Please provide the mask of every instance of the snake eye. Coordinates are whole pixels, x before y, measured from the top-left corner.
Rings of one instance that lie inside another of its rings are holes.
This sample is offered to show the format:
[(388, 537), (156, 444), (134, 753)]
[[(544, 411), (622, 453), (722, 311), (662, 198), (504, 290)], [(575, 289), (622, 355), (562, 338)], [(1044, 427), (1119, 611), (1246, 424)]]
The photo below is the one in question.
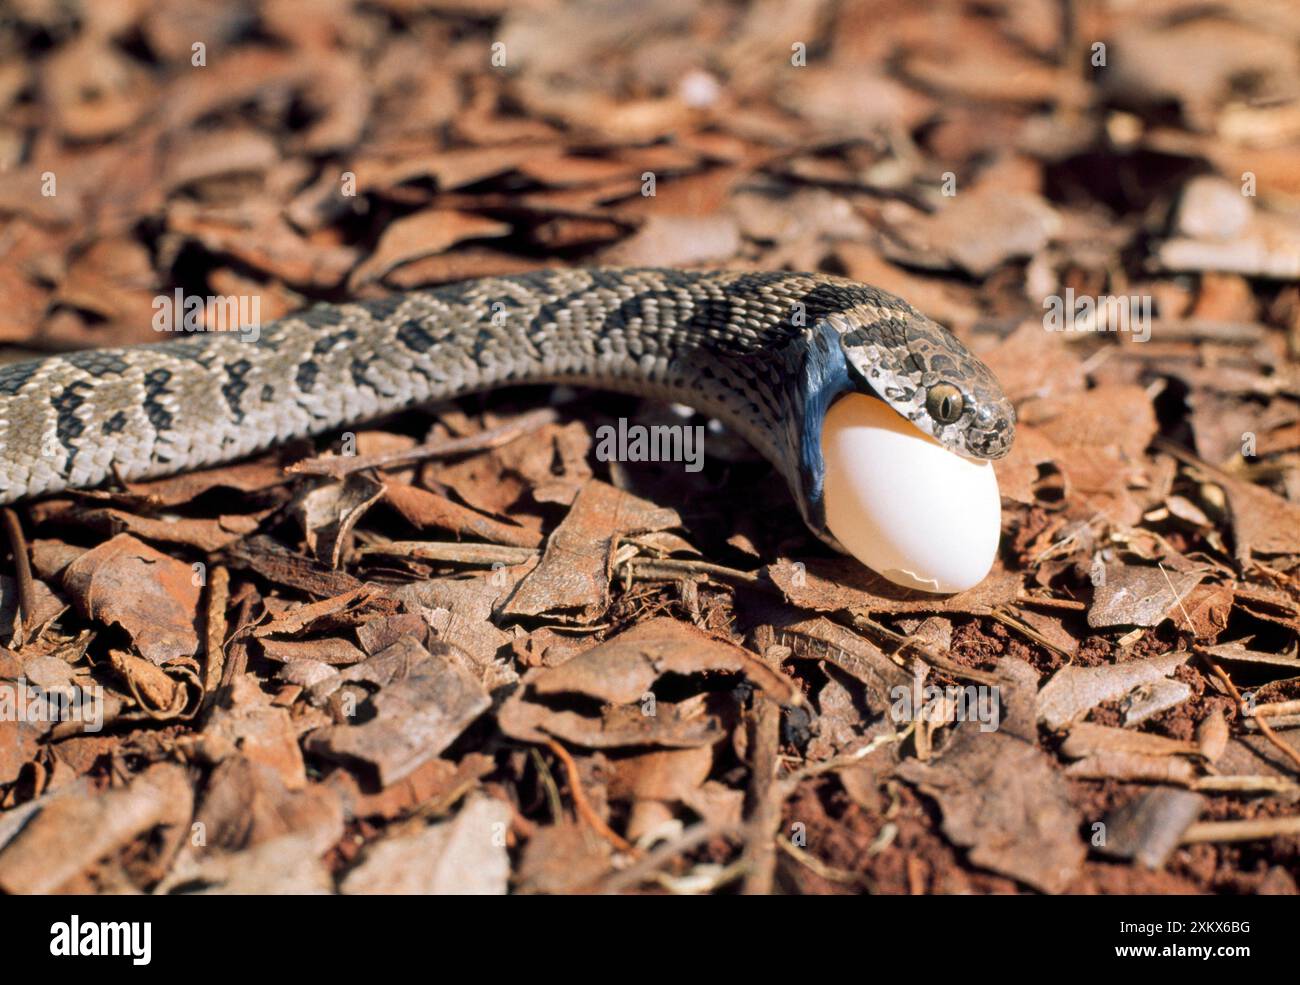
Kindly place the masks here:
[(949, 424), (954, 422), (961, 416), (964, 406), (964, 399), (960, 389), (948, 383), (940, 383), (928, 388), (926, 403), (927, 411), (934, 420), (942, 424)]

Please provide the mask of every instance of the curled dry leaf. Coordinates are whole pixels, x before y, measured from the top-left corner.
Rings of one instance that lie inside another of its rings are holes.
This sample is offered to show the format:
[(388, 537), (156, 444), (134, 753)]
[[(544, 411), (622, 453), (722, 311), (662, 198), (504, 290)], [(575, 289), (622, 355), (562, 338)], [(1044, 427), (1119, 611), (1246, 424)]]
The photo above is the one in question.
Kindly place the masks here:
[(222, 212), (176, 203), (167, 210), (167, 224), (170, 231), (209, 250), (231, 256), (255, 271), (274, 277), (298, 288), (326, 290), (340, 286), (357, 259), (356, 251), (351, 246), (319, 245), (299, 235), (275, 209), (262, 206), (246, 207), (241, 216), (234, 218)]
[(257, 530), (260, 521), (271, 513), (270, 509), (244, 515), (226, 515), (214, 519), (198, 518), (158, 518), (142, 516), (113, 508), (83, 509), (73, 507), (63, 515), (66, 520), (83, 524), (92, 529), (106, 529), (112, 533), (127, 532), (139, 538), (157, 543), (184, 545), (206, 553), (214, 553), (237, 542)]
[(433, 759), (396, 783), (367, 792), (350, 772), (336, 769), (326, 781), (339, 791), (350, 816), (368, 818), (393, 819), (407, 814), (423, 805), (453, 800), (465, 789), (472, 786), (495, 769), (494, 759), (481, 753), (470, 753), (457, 764), (445, 759)]
[(936, 214), (911, 218), (892, 227), (898, 245), (886, 241), (886, 256), (921, 266), (957, 267), (976, 277), (987, 276), (1008, 259), (1030, 257), (1037, 253), (1060, 228), (1060, 220), (1055, 211), (1036, 195), (977, 189), (946, 200), (946, 206)]
[(419, 613), (440, 640), (468, 654), (479, 668), (497, 668), (499, 651), (511, 643), (512, 635), (494, 626), (493, 614), (496, 607), (517, 583), (523, 572), (516, 568), (498, 568), (491, 575), (467, 579), (437, 579), (409, 584), (394, 591), (391, 595), (411, 611)]
[(275, 459), (268, 457), (219, 468), (187, 472), (171, 477), (141, 482), (125, 483), (125, 489), (132, 495), (154, 506), (172, 506), (189, 503), (210, 490), (220, 488), (246, 493), (260, 492), (285, 484), (288, 480)]
[(511, 231), (508, 224), (476, 215), (448, 209), (429, 209), (390, 223), (387, 227), (374, 253), (354, 270), (349, 280), (350, 288), (354, 290), (369, 281), (379, 279), (401, 265), (445, 250), (463, 240), (503, 236)]
[(740, 647), (714, 638), (692, 626), (667, 617), (648, 620), (556, 667), (549, 668), (531, 678), (532, 689), (539, 695), (554, 695), (567, 692), (582, 694), (613, 704), (630, 704), (640, 701), (662, 674), (740, 673), (780, 704), (795, 705), (803, 700), (795, 681), (772, 669)]
[(636, 234), (603, 252), (601, 262), (617, 266), (634, 266), (650, 264), (686, 265), (717, 261), (734, 255), (740, 244), (739, 232), (734, 219), (727, 216), (690, 217), (655, 215), (650, 217)]
[(447, 530), (459, 536), (472, 536), (492, 543), (521, 547), (536, 547), (543, 541), (540, 532), (510, 523), (506, 523), (460, 505), (441, 495), (409, 485), (390, 481), (384, 484), (384, 498), (409, 524), (422, 529), (431, 527)]
[(556, 823), (539, 829), (528, 841), (516, 874), (518, 882), (517, 891), (525, 894), (575, 892), (596, 882), (609, 871), (612, 849), (608, 841), (593, 834), (587, 825), (563, 819)]
[(521, 583), (502, 611), (508, 615), (534, 615), (560, 609), (578, 609), (584, 622), (604, 611), (608, 595), (615, 542), (619, 536), (662, 530), (681, 525), (680, 517), (672, 510), (662, 508), (593, 479), (581, 488), (567, 516), (548, 538), (541, 562)]
[[(676, 704), (654, 698), (653, 688), (662, 675), (739, 674), (782, 705), (799, 705), (804, 699), (793, 681), (735, 645), (714, 639), (694, 627), (668, 618), (651, 619), (554, 667), (537, 669), (524, 676), (524, 687), (509, 697), (499, 712), (499, 725), (508, 734), (525, 741), (543, 742), (549, 734), (589, 748), (647, 745), (689, 749), (712, 744), (722, 735), (722, 716), (735, 713), (735, 705), (726, 694), (700, 694)], [(566, 709), (577, 696), (602, 703), (598, 715)]]
[(160, 721), (172, 719), (182, 715), (189, 700), (189, 692), (185, 683), (151, 662), (114, 649), (110, 654), (110, 664), (125, 681), (132, 695), (136, 697), (148, 715)]
[(1249, 638), (1206, 647), (1205, 652), (1220, 662), (1231, 664), (1251, 665), (1276, 667), (1295, 676), (1300, 676), (1300, 659), (1297, 655), (1294, 641), (1290, 653), (1278, 653), (1255, 650), (1248, 646), (1252, 639)]
[(398, 605), (384, 598), (379, 590), (370, 586), (362, 586), (336, 596), (313, 603), (294, 606), (283, 614), (255, 628), (252, 635), (259, 638), (281, 635), (295, 635), (307, 632), (325, 632), (357, 624), (373, 613), (393, 612)]
[[(607, 706), (597, 715), (554, 709), (539, 701), (527, 700), (525, 694), (517, 693), (506, 700), (498, 713), (498, 725), (505, 734), (521, 741), (543, 743), (552, 736), (573, 744), (595, 749), (652, 746), (671, 748), (689, 748), (713, 745), (725, 736), (721, 714), (735, 709), (724, 701), (700, 696), (678, 703), (655, 701), (653, 714), (647, 714), (642, 706)], [(525, 675), (523, 683), (526, 689), (532, 675)]]
[(41, 723), (35, 723), (19, 719), (15, 716), (6, 715), (0, 718), (0, 784), (8, 784), (18, 779), (24, 766), (36, 756), (41, 747), (40, 741), (46, 730)]
[(169, 874), (167, 879), (156, 888), (159, 893), (181, 892), (205, 895), (325, 895), (334, 892), (334, 880), (321, 858), (328, 846), (321, 846), (318, 834), (289, 834), (235, 853), (211, 853), (200, 858), (197, 863)]
[(333, 569), (339, 567), (342, 555), (350, 543), (352, 530), (371, 507), (380, 500), (384, 493), (384, 484), (368, 475), (351, 474), (341, 481), (324, 484), (308, 491), (296, 501), (295, 506), (301, 520), (308, 547), (316, 558)]
[(175, 877), (196, 859), (209, 853), (238, 851), (291, 834), (308, 836), (320, 844), (329, 844), (341, 837), (344, 823), (343, 803), (339, 793), (324, 784), (314, 784), (298, 790), (289, 790), (276, 770), (238, 755), (225, 760), (213, 770), (194, 818), (203, 836), (202, 845), (187, 844), (178, 856), (171, 873)]
[(1230, 507), (1239, 555), (1249, 557), (1251, 553), (1268, 556), (1300, 554), (1300, 505), (1283, 499), (1269, 490), (1250, 483), (1225, 476), (1217, 479), (1224, 487)]
[(375, 716), (359, 724), (332, 726), (312, 732), (308, 740), (310, 750), (337, 760), (360, 761), (374, 769), (381, 785), (387, 786), (408, 776), (448, 747), (492, 702), (477, 680), (446, 655), (446, 646), (431, 653), (408, 638), (393, 645), (415, 655), (407, 673), (383, 687), (372, 700)]
[(1089, 756), (1074, 763), (1067, 768), (1066, 774), (1074, 778), (1101, 780), (1114, 780), (1124, 782), (1168, 784), (1189, 787), (1196, 781), (1197, 771), (1188, 760), (1169, 757), (1155, 757), (1129, 752), (1104, 752)]
[(1198, 725), (1196, 731), (1196, 741), (1201, 755), (1211, 764), (1220, 758), (1226, 749), (1229, 738), (1228, 725), (1221, 708), (1215, 707)]
[(868, 707), (882, 714), (892, 701), (891, 695), (896, 687), (912, 688), (913, 675), (892, 660), (872, 642), (823, 617), (809, 620), (798, 620), (760, 628), (755, 634), (755, 642), (763, 653), (772, 644), (788, 648), (795, 659), (825, 660), (865, 685)]
[(147, 546), (129, 534), (121, 534), (83, 554), (64, 569), (61, 583), (78, 609), (87, 617), (106, 625), (118, 625), (124, 629), (141, 655), (158, 665), (194, 655), (199, 647), (195, 624), (202, 585), (191, 566)]
[[(34, 591), (34, 610), (27, 614), (27, 623), (34, 627), (45, 625), (67, 609), (67, 603), (60, 598), (43, 579), (34, 578), (32, 583)], [(19, 607), (18, 583), (15, 578), (7, 574), (0, 574), (0, 645), (11, 645)], [(0, 662), (0, 677), (5, 676), (3, 666)]]
[(1138, 686), (1120, 702), (1124, 715), (1124, 726), (1129, 727), (1137, 725), (1160, 713), (1185, 702), (1192, 696), (1192, 688), (1185, 682), (1170, 677)]
[(347, 640), (333, 637), (319, 639), (293, 640), (261, 639), (260, 643), (263, 653), (267, 658), (282, 663), (308, 660), (334, 666), (345, 666), (365, 660), (367, 654)]

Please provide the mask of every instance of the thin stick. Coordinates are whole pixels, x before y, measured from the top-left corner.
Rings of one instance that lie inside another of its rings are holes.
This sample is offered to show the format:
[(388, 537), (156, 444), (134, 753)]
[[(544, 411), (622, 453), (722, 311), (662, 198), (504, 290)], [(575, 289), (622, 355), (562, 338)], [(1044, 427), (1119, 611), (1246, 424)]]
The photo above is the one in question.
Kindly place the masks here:
[(569, 780), (575, 808), (585, 822), (620, 851), (630, 854), (636, 854), (636, 848), (611, 829), (592, 807), (586, 796), (576, 762), (567, 750), (554, 739), (547, 738), (547, 745), (563, 763)]
[(753, 733), (748, 815), (746, 819), (746, 842), (743, 857), (747, 865), (743, 893), (747, 895), (770, 895), (774, 883), (776, 859), (774, 842), (780, 840), (781, 813), (785, 795), (777, 776), (780, 747), (780, 706), (768, 697), (760, 695), (756, 697)]
[[(1194, 651), (1208, 666), (1212, 672), (1227, 688), (1243, 715), (1250, 714), (1247, 705), (1239, 691), (1228, 676), (1204, 649), (1194, 646)], [(1266, 718), (1253, 717), (1261, 733), (1300, 769), (1300, 753), (1281, 740), (1268, 723)], [(1162, 563), (1158, 565), (1183, 616), (1194, 641), (1196, 637), (1195, 628)]]
[(1184, 844), (1211, 842), (1233, 842), (1266, 839), (1274, 837), (1300, 834), (1300, 816), (1285, 816), (1281, 817), (1217, 822), (1202, 822), (1193, 824), (1186, 829), (1180, 841)]
[(626, 869), (609, 876), (598, 884), (597, 891), (605, 893), (614, 893), (637, 885), (649, 877), (668, 861), (716, 838), (735, 838), (740, 830), (739, 825), (722, 824), (706, 821), (701, 821), (685, 831), (677, 839), (657, 846)]
[(357, 553), (361, 556), (380, 556), (489, 566), (496, 563), (510, 565), (523, 564), (541, 555), (539, 550), (491, 544), (425, 541), (394, 541), (386, 543), (360, 547)]
[(559, 823), (563, 818), (563, 811), (561, 798), (554, 776), (544, 758), (536, 747), (529, 749), (544, 790), (553, 823)]
[(1257, 792), (1269, 792), (1281, 794), (1300, 792), (1300, 787), (1295, 782), (1280, 776), (1245, 775), (1211, 775), (1197, 778), (1192, 785), (1192, 789), (1200, 791), (1236, 793)]
[(914, 636), (898, 633), (868, 617), (859, 615), (853, 618), (854, 626), (860, 628), (864, 627), (869, 631), (877, 633), (898, 644), (897, 655), (901, 658), (908, 650), (912, 650), (931, 666), (959, 678), (973, 681), (991, 686), (999, 684), (1002, 680), (996, 674), (982, 671), (962, 665), (940, 653), (935, 649)]
[[(1280, 738), (1268, 723), (1267, 718), (1251, 716), (1261, 733), (1281, 752), (1300, 768), (1300, 753), (1284, 742)], [(1226, 673), (1214, 661), (1204, 650), (1196, 649), (1197, 654), (1209, 665), (1211, 670), (1227, 688), (1240, 709), (1245, 715), (1248, 709), (1245, 700)]]
[(229, 570), (223, 566), (218, 565), (212, 568), (208, 586), (206, 610), (203, 687), (203, 705), (209, 704), (216, 692), (222, 679), (225, 660), (224, 644), (226, 631), (226, 611), (229, 598)]
[(1256, 705), (1253, 712), (1256, 719), (1264, 717), (1275, 717), (1300, 713), (1300, 700), (1290, 700), (1288, 701), (1276, 702)]
[[(488, 565), (500, 562), (508, 565), (523, 564), (541, 555), (541, 550), (492, 544), (422, 541), (394, 541), (361, 547), (358, 552), (362, 556), (373, 555), (479, 565)], [(710, 575), (726, 581), (759, 584), (758, 574), (694, 559), (632, 557), (625, 563), (638, 578), (676, 580), (685, 575)]]
[(35, 617), (36, 608), (35, 599), (35, 588), (29, 561), (28, 548), (19, 518), (12, 508), (4, 507), (2, 512), (4, 525), (14, 562), (19, 601), (21, 642), (25, 642), (27, 634)]
[(637, 577), (649, 580), (656, 579), (675, 580), (685, 575), (697, 574), (702, 575), (712, 575), (723, 580), (756, 585), (760, 580), (757, 574), (730, 568), (709, 562), (690, 559), (632, 557), (626, 563)]
[(827, 881), (841, 884), (856, 885), (870, 891), (870, 884), (865, 874), (839, 868), (826, 863), (782, 837), (777, 836), (774, 843), (794, 860)]

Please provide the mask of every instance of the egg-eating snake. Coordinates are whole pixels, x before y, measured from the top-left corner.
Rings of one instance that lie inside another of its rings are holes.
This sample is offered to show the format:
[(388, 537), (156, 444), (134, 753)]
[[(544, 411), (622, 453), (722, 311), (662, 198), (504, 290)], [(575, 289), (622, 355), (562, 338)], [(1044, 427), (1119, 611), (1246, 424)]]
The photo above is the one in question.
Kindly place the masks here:
[(181, 339), (124, 348), (90, 350), (0, 366), (0, 504), (66, 489), (91, 488), (111, 478), (138, 480), (232, 461), (293, 438), (319, 434), (423, 404), (513, 384), (568, 383), (685, 403), (722, 421), (752, 443), (784, 476), (810, 529), (834, 545), (824, 523), (821, 425), (833, 398), (851, 389), (878, 397), (953, 452), (975, 459), (996, 459), (1008, 451), (1014, 436), (1014, 411), (990, 371), (950, 333), (896, 296), (866, 285), (822, 274), (585, 267), (479, 279), (373, 300), (322, 304), (264, 326), (255, 342), (237, 333), (192, 334)]

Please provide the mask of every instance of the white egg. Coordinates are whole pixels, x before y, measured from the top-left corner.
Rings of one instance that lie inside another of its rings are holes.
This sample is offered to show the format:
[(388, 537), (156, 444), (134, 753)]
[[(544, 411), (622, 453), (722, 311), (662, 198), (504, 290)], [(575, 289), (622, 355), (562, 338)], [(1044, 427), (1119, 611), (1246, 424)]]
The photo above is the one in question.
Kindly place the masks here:
[(828, 529), (851, 555), (890, 581), (903, 586), (938, 593), (960, 592), (979, 583), (991, 568), (999, 544), (1001, 500), (992, 463), (968, 459), (949, 451), (879, 400), (855, 392), (841, 397), (829, 410), (822, 430), (822, 448), (826, 466), (824, 496)]

